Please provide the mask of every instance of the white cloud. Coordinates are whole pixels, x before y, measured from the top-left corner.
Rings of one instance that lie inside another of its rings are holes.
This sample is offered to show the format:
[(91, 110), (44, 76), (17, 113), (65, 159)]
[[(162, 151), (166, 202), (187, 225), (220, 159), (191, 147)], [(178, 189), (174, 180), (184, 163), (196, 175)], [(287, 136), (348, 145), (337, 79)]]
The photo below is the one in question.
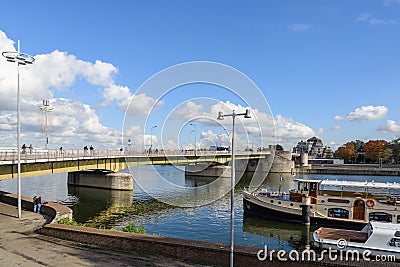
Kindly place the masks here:
[(395, 4), (400, 4), (400, 0), (384, 0), (384, 5), (387, 6)]
[(400, 121), (397, 122), (392, 120), (387, 120), (387, 122), (386, 124), (379, 127), (378, 130), (382, 132), (386, 132), (399, 134), (400, 132)]
[(392, 19), (380, 19), (372, 16), (371, 14), (367, 13), (362, 13), (356, 20), (356, 21), (363, 22), (365, 22), (371, 25), (381, 25), (390, 24), (394, 24), (398, 23), (394, 20)]
[(127, 115), (132, 116), (146, 115), (149, 114), (152, 109), (159, 106), (163, 104), (163, 101), (158, 101), (153, 98), (148, 96), (145, 94), (137, 94), (125, 99), (121, 100), (120, 104), (118, 105), (120, 109), (127, 112)]
[(363, 106), (359, 108), (345, 116), (335, 116), (334, 119), (337, 120), (362, 121), (367, 121), (376, 120), (384, 118), (387, 114), (388, 110), (388, 108), (384, 106)]
[(178, 108), (172, 113), (171, 118), (172, 119), (177, 119), (190, 120), (196, 117), (202, 116), (206, 115), (202, 112), (203, 107), (201, 104), (197, 104), (192, 101), (188, 101), (184, 103), (184, 105)]
[(294, 121), (292, 118), (286, 118), (279, 114), (275, 116), (276, 129), (276, 133), (277, 143), (283, 145), (286, 150), (291, 150), (292, 147), (296, 145), (298, 141), (309, 138), (318, 134), (310, 127), (302, 123)]
[(293, 31), (298, 32), (303, 32), (311, 29), (312, 27), (312, 25), (308, 24), (290, 24), (292, 25), (288, 25), (288, 28)]
[[(44, 138), (40, 126), (43, 119), (38, 109), (42, 99), (50, 99), (55, 111), (50, 114), (52, 126), (50, 142), (55, 141), (65, 144), (81, 143), (88, 141), (108, 146), (120, 143), (119, 131), (105, 126), (93, 107), (75, 100), (69, 100), (62, 98), (54, 98), (55, 91), (67, 91), (73, 88), (78, 79), (88, 84), (87, 90), (93, 90), (92, 96), (101, 95), (104, 99), (103, 103), (97, 104), (97, 107), (104, 107), (115, 101), (117, 106), (124, 113), (128, 104), (132, 99), (130, 111), (135, 115), (147, 114), (152, 107), (162, 104), (162, 102), (156, 103), (156, 100), (144, 94), (133, 95), (127, 86), (118, 85), (113, 77), (118, 71), (116, 67), (111, 64), (97, 59), (94, 63), (78, 59), (76, 56), (62, 51), (56, 50), (47, 54), (33, 55), (35, 60), (34, 64), (20, 67), (20, 76), (21, 124), (22, 132), (29, 138)], [(8, 62), (3, 57), (0, 61), (0, 131), (7, 131), (6, 136), (11, 131), (16, 131), (16, 106), (17, 70), (16, 65)], [(16, 51), (14, 41), (8, 38), (6, 34), (0, 30), (0, 51)], [(15, 143), (15, 137), (12, 137), (8, 143)], [(91, 92), (85, 92), (88, 96)]]
[(338, 130), (342, 128), (340, 125), (335, 125), (329, 128), (332, 130)]
[[(290, 118), (286, 118), (281, 115), (276, 115), (273, 119), (269, 113), (262, 112), (256, 109), (250, 109), (252, 118), (246, 119), (241, 116), (236, 118), (236, 131), (239, 144), (244, 147), (248, 146), (249, 142), (253, 141), (255, 147), (262, 142), (263, 146), (267, 146), (275, 142), (283, 144), (286, 149), (289, 149), (301, 139), (309, 138), (317, 134), (313, 129), (303, 123), (297, 122)], [(170, 117), (176, 120), (180, 119), (187, 122), (197, 118), (199, 118), (195, 120), (209, 126), (215, 126), (220, 122), (229, 132), (232, 122), (231, 118), (228, 117), (221, 121), (216, 119), (219, 111), (221, 111), (225, 114), (231, 114), (233, 109), (237, 112), (244, 112), (247, 107), (234, 104), (228, 101), (224, 102), (220, 101), (211, 105), (206, 111), (203, 105), (197, 104), (193, 101), (188, 101), (174, 112)], [(203, 131), (201, 135), (202, 139), (207, 140), (207, 145), (230, 145), (229, 136), (218, 134), (211, 131)], [(322, 134), (324, 129), (319, 129), (318, 134)], [(274, 120), (276, 127), (276, 137), (274, 131)], [(260, 137), (261, 132), (263, 136)]]

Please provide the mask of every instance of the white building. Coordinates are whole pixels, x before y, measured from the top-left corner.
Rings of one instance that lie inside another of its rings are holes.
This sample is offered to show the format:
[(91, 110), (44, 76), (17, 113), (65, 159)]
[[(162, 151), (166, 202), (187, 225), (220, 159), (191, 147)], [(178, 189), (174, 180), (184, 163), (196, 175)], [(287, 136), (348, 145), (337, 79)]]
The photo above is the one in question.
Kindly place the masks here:
[(317, 158), (321, 158), (323, 157), (324, 147), (321, 139), (320, 139), (316, 137), (312, 137), (306, 141), (300, 140), (302, 141), (298, 142), (297, 146), (293, 148), (293, 152), (296, 153), (303, 154), (301, 153), (306, 153), (311, 157)]

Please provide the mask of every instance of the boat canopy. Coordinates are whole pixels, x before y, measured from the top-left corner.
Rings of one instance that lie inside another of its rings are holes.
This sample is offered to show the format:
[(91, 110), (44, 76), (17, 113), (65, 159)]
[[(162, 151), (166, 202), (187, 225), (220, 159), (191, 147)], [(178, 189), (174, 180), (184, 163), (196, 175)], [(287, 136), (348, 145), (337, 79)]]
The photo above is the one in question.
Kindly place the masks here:
[(381, 189), (400, 189), (400, 183), (393, 182), (393, 183), (386, 182), (364, 181), (358, 181), (336, 180), (329, 180), (307, 179), (299, 179), (298, 178), (294, 179), (295, 182), (312, 183), (318, 183), (322, 186), (348, 187), (372, 188)]
[(311, 183), (319, 183), (323, 181), (324, 180), (312, 179), (303, 179), (297, 178), (293, 180), (296, 182)]
[(319, 183), (323, 186), (331, 186), (352, 187), (370, 188), (381, 189), (400, 189), (400, 183), (379, 182), (369, 181), (362, 182), (360, 181), (350, 181), (330, 180), (324, 180)]

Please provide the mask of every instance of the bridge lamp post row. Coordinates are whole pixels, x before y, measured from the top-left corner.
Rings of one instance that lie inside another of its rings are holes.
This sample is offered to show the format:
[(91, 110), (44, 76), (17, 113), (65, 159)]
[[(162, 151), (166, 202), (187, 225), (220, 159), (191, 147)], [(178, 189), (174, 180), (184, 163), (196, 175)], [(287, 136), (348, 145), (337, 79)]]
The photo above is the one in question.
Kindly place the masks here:
[(22, 208), (21, 201), (21, 156), (20, 133), (20, 77), (19, 66), (22, 65), (32, 64), (35, 60), (33, 56), (20, 52), (20, 42), (18, 39), (18, 51), (6, 51), (1, 53), (6, 59), (9, 62), (13, 63), (17, 63), (17, 147), (18, 161), (17, 165), (18, 173), (18, 218), (22, 218), (21, 206)]
[(49, 100), (43, 100), (43, 105), (39, 107), (40, 111), (44, 112), (45, 117), (45, 121), (43, 125), (42, 124), (42, 129), (45, 135), (46, 140), (45, 144), (45, 148), (47, 151), (48, 153), (48, 146), (49, 140), (48, 136), (50, 131), (50, 127), (48, 121), (48, 113), (52, 111), (54, 108), (50, 106)]
[(195, 124), (191, 123), (189, 124), (194, 127), (195, 140), (194, 147), (194, 155), (197, 156), (196, 149), (197, 151), (197, 126)]
[(220, 111), (217, 118), (219, 120), (223, 120), (225, 116), (226, 117), (232, 117), (232, 130), (231, 137), (232, 135), (231, 148), (231, 177), (230, 198), (231, 198), (230, 203), (230, 267), (234, 266), (233, 262), (234, 252), (234, 197), (235, 175), (235, 154), (234, 146), (235, 124), (235, 120), (236, 116), (244, 116), (244, 118), (251, 118), (249, 108), (248, 110), (247, 108), (245, 113), (235, 113), (235, 110), (233, 110), (232, 114), (228, 114), (224, 115), (223, 112)]
[(157, 127), (157, 125), (153, 125), (155, 126), (152, 126), (150, 131), (151, 135), (151, 143), (149, 152), (151, 153), (152, 149), (153, 141), (153, 129)]

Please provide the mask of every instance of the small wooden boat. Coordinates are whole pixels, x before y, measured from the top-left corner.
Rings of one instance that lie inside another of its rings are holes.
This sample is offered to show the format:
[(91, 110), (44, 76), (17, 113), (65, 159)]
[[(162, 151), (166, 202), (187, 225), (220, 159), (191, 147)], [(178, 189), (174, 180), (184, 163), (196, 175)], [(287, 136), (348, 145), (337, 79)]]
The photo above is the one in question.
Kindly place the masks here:
[(380, 256), (385, 255), (386, 258), (391, 257), (392, 261), (394, 256), (398, 261), (400, 258), (400, 225), (398, 224), (375, 222), (370, 222), (360, 231), (330, 228), (322, 227), (313, 232), (314, 246), (320, 249), (328, 249), (330, 248), (336, 250), (338, 249), (352, 252), (357, 251), (362, 254), (368, 250), (373, 255), (378, 255)]

